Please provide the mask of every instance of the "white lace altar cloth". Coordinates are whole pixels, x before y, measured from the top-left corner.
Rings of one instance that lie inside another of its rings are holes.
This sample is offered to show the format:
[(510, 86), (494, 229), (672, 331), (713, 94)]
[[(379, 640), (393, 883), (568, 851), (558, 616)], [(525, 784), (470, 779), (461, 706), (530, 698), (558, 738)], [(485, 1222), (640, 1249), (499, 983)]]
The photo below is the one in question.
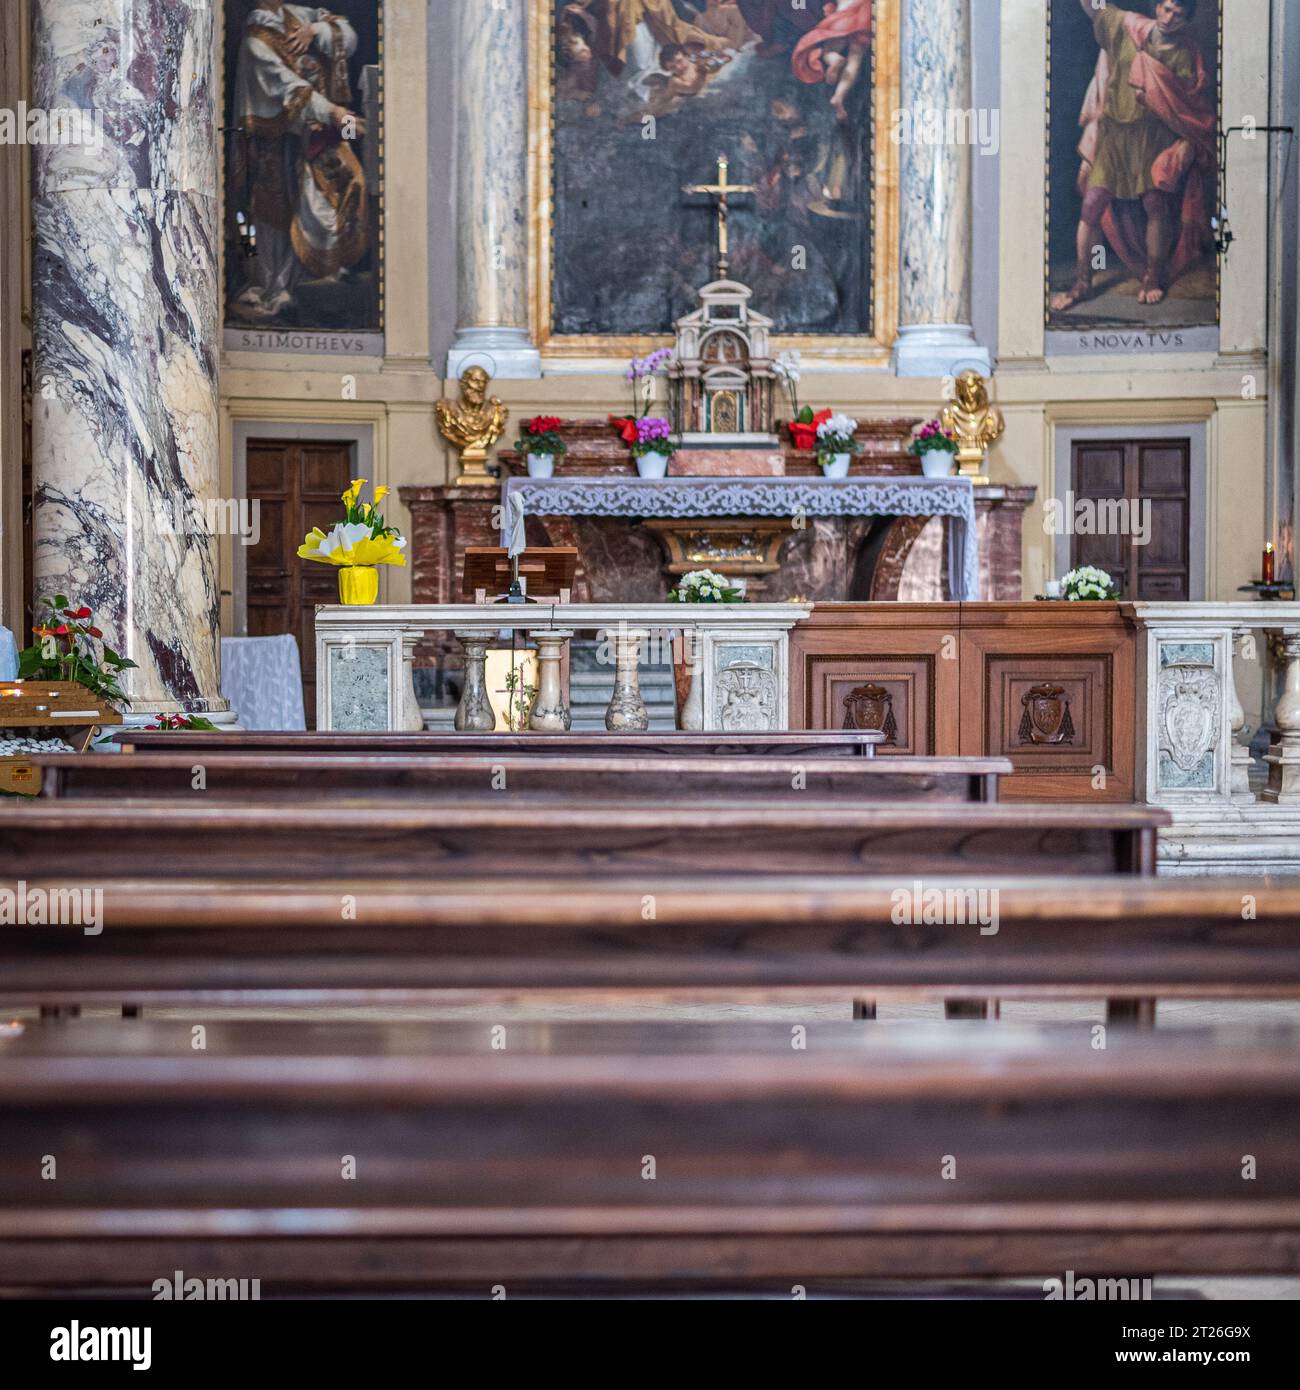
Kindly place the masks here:
[(511, 556), (525, 549), (524, 516), (579, 515), (648, 518), (836, 516), (940, 516), (951, 519), (947, 529), (950, 599), (971, 602), (979, 599), (979, 572), (973, 484), (966, 478), (887, 477), (811, 478), (676, 477), (663, 479), (577, 476), (545, 479), (511, 476), (503, 483), (502, 504)]

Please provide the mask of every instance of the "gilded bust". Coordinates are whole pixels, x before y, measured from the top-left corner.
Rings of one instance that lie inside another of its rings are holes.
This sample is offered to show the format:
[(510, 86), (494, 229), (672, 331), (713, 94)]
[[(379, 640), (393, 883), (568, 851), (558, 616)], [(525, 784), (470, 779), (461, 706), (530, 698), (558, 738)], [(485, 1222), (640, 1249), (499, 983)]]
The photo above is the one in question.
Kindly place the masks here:
[[(460, 399), (457, 403), (444, 399), (436, 403), (436, 417), (440, 432), (460, 450), (462, 464), (485, 463), (488, 451), (502, 433), (508, 418), (509, 411), (496, 396), (488, 397), (489, 374), (481, 365), (467, 367), (460, 379)], [(485, 469), (470, 470), (485, 477)]]
[(1005, 425), (1000, 411), (989, 403), (984, 379), (976, 370), (965, 370), (958, 376), (955, 387), (956, 401), (942, 410), (941, 421), (944, 428), (954, 436), (958, 444), (957, 458), (960, 475), (970, 477), (979, 482), (987, 482), (984, 472), (985, 457), (988, 446), (1002, 435)]

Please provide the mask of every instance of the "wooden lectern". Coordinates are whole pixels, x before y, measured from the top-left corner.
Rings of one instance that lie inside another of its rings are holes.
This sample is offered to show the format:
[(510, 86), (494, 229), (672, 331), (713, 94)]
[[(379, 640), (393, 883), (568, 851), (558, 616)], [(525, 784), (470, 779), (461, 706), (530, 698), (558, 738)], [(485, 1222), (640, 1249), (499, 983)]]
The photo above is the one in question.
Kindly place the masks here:
[[(524, 550), (517, 558), (517, 575), (526, 599), (554, 599), (564, 605), (570, 601), (578, 553), (576, 547), (538, 547)], [(501, 601), (506, 597), (516, 576), (516, 562), (503, 547), (467, 547), (465, 551), (461, 594), (479, 604)]]

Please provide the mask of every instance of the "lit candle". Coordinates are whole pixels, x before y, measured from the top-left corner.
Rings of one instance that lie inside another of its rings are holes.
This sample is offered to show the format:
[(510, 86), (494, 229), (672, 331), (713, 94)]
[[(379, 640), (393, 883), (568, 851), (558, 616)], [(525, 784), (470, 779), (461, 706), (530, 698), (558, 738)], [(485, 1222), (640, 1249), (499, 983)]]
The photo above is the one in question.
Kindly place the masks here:
[(1273, 543), (1267, 542), (1264, 548), (1262, 560), (1262, 584), (1270, 585), (1275, 582), (1275, 551)]

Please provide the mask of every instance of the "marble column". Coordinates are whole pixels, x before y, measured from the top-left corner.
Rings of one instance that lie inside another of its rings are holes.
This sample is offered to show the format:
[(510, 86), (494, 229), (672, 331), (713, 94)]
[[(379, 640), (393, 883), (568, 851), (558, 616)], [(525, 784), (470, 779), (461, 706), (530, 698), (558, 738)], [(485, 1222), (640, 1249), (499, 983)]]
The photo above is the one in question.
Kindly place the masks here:
[(895, 370), (902, 376), (946, 377), (972, 367), (987, 376), (991, 370), (989, 353), (976, 343), (971, 326), (972, 215), (971, 194), (972, 157), (979, 126), (971, 104), (971, 0), (906, 0), (902, 16), (900, 158), (900, 328), (894, 351)]
[(649, 726), (649, 714), (639, 687), (639, 664), (641, 639), (647, 634), (638, 629), (628, 629), (620, 623), (619, 629), (612, 634), (615, 657), (615, 676), (614, 691), (605, 716), (606, 729), (611, 732), (645, 732)]
[(454, 716), (454, 728), (460, 732), (490, 732), (496, 728), (496, 718), (488, 697), (485, 671), (487, 650), (497, 636), (496, 630), (459, 630), (454, 633), (464, 649), (464, 685), (462, 695)]
[(32, 105), (81, 117), (90, 125), (73, 140), (34, 147), (33, 410), (34, 571), (37, 597), (59, 593), (92, 606), (110, 644), (138, 664), (123, 683), (135, 716), (166, 709), (221, 715), (217, 554), (213, 507), (219, 486), (217, 369), (219, 261), (217, 239), (218, 128), (214, 99), (214, 0), (33, 0)]
[(537, 645), (539, 666), (538, 693), (530, 715), (529, 728), (541, 732), (567, 732), (571, 726), (571, 714), (561, 678), (564, 645), (573, 635), (572, 630), (552, 629), (531, 630), (530, 635)]
[(1276, 804), (1300, 804), (1300, 629), (1287, 628), (1281, 631), (1279, 644), (1281, 659), (1285, 665), (1285, 689), (1277, 703), (1274, 717), (1279, 736), (1264, 759), (1269, 765), (1269, 783), (1261, 795), (1264, 801)]
[(457, 20), (457, 141), (458, 313), (456, 334), (448, 358), (447, 377), (458, 377), (468, 365), (483, 364), (495, 378), (533, 378), (541, 376), (540, 353), (530, 340), (528, 305), (528, 0), (492, 0), (490, 4), (460, 3)]

